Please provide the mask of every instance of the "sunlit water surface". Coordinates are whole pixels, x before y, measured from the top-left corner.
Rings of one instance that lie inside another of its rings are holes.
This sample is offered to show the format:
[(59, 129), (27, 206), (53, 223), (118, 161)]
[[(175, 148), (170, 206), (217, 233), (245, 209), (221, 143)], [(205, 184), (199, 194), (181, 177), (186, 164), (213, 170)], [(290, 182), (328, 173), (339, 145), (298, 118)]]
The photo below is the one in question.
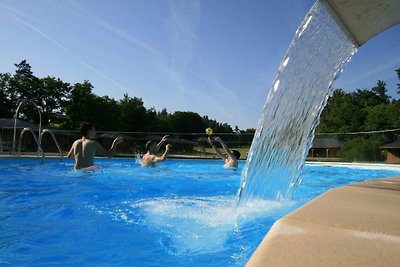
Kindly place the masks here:
[(63, 266), (83, 264), (88, 265), (161, 266), (243, 266), (276, 220), (330, 188), (373, 178), (400, 175), (400, 169), (333, 167), (312, 164), (306, 166), (301, 176), (303, 182), (299, 187), (293, 201), (285, 203), (273, 201), (250, 201), (238, 211), (237, 221), (235, 216), (236, 196), (244, 163), (241, 161), (239, 170), (223, 169), (223, 161), (195, 160), (169, 160), (154, 168), (142, 168), (133, 159), (96, 159), (102, 170), (89, 173), (72, 170), (73, 162), (46, 159), (43, 166), (38, 159), (0, 159), (0, 266), (31, 265), (56, 265)]

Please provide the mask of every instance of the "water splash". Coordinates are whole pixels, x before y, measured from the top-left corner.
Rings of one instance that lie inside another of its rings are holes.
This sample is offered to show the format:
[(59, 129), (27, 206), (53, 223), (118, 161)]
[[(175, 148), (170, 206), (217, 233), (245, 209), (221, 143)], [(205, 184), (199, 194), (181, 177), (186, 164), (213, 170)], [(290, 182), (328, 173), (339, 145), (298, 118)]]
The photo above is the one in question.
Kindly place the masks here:
[(340, 27), (321, 2), (317, 2), (312, 8), (296, 32), (293, 40), (279, 67), (279, 72), (267, 97), (242, 176), (241, 185), (238, 192), (238, 206), (250, 199), (272, 199), (282, 201), (290, 201), (301, 180), (300, 174), (313, 139), (315, 129), (319, 121), (319, 117), (327, 101), (332, 83), (340, 74), (344, 65), (358, 49)]
[(136, 164), (141, 165), (142, 155), (140, 152), (136, 152), (134, 155), (135, 161)]
[[(214, 196), (212, 197), (188, 197), (166, 198), (156, 198), (131, 202), (127, 202), (132, 209), (139, 209), (152, 229), (156, 229), (166, 235), (168, 240), (168, 249), (173, 249), (173, 253), (179, 255), (190, 253), (193, 254), (220, 251), (226, 249), (225, 245), (233, 231), (237, 230), (236, 225), (239, 219), (241, 226), (245, 226), (249, 222), (266, 216), (270, 216), (275, 212), (281, 212), (285, 207), (283, 204), (275, 201), (258, 201), (254, 202), (250, 201), (242, 208), (238, 212), (239, 216), (237, 218), (233, 208), (236, 198), (229, 196)], [(121, 208), (116, 209), (117, 219), (122, 220), (120, 214)], [(125, 221), (131, 221), (131, 213)]]

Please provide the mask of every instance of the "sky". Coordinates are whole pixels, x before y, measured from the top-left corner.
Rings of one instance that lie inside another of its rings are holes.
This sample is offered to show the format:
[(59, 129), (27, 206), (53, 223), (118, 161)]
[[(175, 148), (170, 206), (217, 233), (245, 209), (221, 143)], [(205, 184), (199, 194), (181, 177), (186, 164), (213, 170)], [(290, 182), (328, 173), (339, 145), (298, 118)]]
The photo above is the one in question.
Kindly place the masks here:
[[(38, 77), (54, 76), (72, 84), (89, 80), (94, 87), (93, 92), (100, 96), (107, 95), (118, 100), (125, 94), (143, 99), (146, 108), (165, 109), (171, 113), (175, 111), (193, 111), (241, 129), (256, 128), (267, 94), (278, 72), (279, 64), (288, 48), (300, 23), (315, 2), (310, 0), (171, 0), (117, 0), (113, 1), (99, 0), (0, 0), (0, 73), (15, 73), (15, 64), (25, 59), (31, 65), (34, 75)], [(357, 89), (372, 88), (380, 79), (387, 83), (388, 94), (396, 98), (396, 85), (399, 81), (394, 70), (400, 68), (400, 24), (378, 35), (362, 46), (346, 67), (332, 86), (350, 92)]]

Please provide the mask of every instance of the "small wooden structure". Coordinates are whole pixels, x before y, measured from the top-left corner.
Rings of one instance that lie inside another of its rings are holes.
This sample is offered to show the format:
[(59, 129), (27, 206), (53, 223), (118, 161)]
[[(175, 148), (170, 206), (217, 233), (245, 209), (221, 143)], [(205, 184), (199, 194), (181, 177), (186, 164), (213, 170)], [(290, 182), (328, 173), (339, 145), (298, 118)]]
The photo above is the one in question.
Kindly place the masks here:
[(315, 158), (321, 157), (328, 158), (337, 158), (340, 150), (343, 145), (341, 141), (335, 138), (315, 138), (313, 142), (313, 144), (310, 150), (309, 151), (308, 157)]
[[(0, 152), (7, 151), (11, 153), (14, 146), (13, 143), (13, 132), (15, 120), (14, 118), (0, 118), (0, 133), (1, 147)], [(39, 131), (38, 125), (33, 123), (28, 122), (17, 118), (16, 123), (16, 129), (20, 131), (25, 128), (30, 128), (34, 131)], [(27, 148), (32, 150), (36, 149), (36, 145), (32, 136), (33, 135), (26, 135), (24, 139), (24, 144), (23, 142), (24, 149)]]
[(380, 148), (384, 150), (386, 150), (386, 162), (389, 163), (400, 163), (400, 141), (395, 141), (395, 142), (383, 145)]

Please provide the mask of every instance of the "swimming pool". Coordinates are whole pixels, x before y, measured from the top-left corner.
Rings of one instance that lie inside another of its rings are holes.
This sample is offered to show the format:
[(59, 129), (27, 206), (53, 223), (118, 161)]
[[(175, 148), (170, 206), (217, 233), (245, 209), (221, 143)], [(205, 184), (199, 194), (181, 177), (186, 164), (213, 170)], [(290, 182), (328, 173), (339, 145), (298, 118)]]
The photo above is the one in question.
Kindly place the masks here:
[(333, 187), (369, 179), (400, 175), (400, 168), (325, 166), (317, 164), (307, 164), (302, 175), (302, 182), (292, 203), (286, 204), (270, 201), (251, 202), (241, 209), (236, 221), (234, 213), (235, 199), (244, 162), (240, 162), (240, 170), (222, 169), (222, 161), (202, 160), (169, 160), (154, 168), (142, 168), (132, 159), (97, 159), (96, 163), (104, 168), (100, 171), (88, 173), (73, 170), (72, 160), (62, 162), (56, 159), (46, 159), (43, 165), (36, 159), (18, 158), (14, 159), (2, 158), (0, 164), (0, 265), (76, 265), (80, 264), (91, 265), (168, 266), (243, 266), (247, 261), (273, 223), (282, 216)]

